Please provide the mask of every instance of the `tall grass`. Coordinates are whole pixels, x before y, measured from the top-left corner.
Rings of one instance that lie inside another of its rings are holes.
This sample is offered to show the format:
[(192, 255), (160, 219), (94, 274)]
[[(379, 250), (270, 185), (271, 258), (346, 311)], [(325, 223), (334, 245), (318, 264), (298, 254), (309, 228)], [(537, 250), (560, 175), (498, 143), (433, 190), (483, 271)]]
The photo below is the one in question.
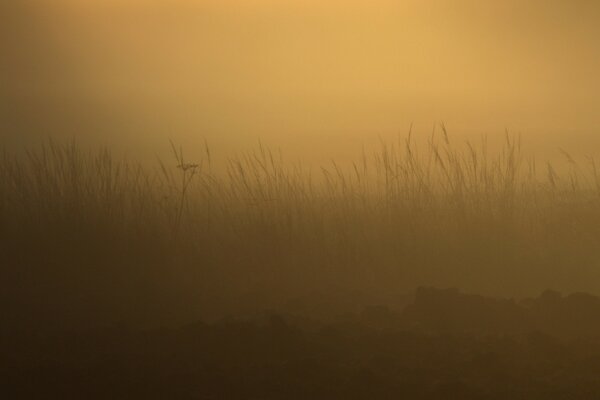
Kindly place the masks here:
[(144, 167), (130, 160), (117, 158), (107, 149), (86, 150), (74, 143), (62, 144), (50, 142), (17, 158), (4, 151), (0, 159), (0, 232), (3, 278), (9, 288), (4, 295), (15, 320), (27, 315), (47, 316), (66, 313), (77, 318), (150, 318), (155, 315), (231, 312), (245, 307), (278, 306), (285, 301), (313, 293), (368, 293), (372, 298), (387, 299), (421, 285), (457, 286), (494, 294), (525, 295), (547, 288), (600, 292), (600, 183), (594, 159), (578, 162), (565, 152), (566, 169), (543, 164), (524, 154), (518, 137), (507, 135), (500, 149), (491, 149), (484, 137), (479, 143), (454, 143), (443, 126), (428, 139), (417, 143), (412, 134), (394, 143), (381, 143), (379, 152), (364, 153), (352, 163), (332, 163), (317, 169), (286, 163), (281, 153), (262, 147), (228, 160), (225, 170), (216, 168), (208, 145), (199, 159), (187, 160), (183, 150), (172, 145), (172, 158), (157, 161), (155, 168)]

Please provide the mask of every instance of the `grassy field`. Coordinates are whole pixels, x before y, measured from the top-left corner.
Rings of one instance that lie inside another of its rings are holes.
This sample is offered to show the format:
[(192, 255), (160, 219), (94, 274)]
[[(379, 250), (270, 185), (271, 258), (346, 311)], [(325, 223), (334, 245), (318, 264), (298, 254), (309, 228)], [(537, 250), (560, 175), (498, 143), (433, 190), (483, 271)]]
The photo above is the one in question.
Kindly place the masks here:
[(600, 292), (600, 179), (593, 159), (575, 160), (565, 152), (561, 169), (536, 159), (522, 149), (518, 138), (507, 135), (502, 146), (488, 146), (484, 137), (479, 143), (453, 142), (443, 126), (427, 140), (418, 142), (410, 135), (394, 143), (381, 143), (378, 152), (364, 152), (352, 163), (334, 162), (317, 169), (287, 162), (280, 154), (261, 146), (225, 161), (206, 147), (200, 157), (189, 161), (182, 150), (172, 144), (172, 156), (149, 166), (115, 156), (109, 149), (88, 149), (73, 143), (48, 143), (16, 157), (6, 149), (0, 156), (0, 244), (5, 315), (16, 325), (44, 324), (175, 321), (201, 316), (210, 317), (270, 308), (293, 308), (311, 313), (336, 312), (363, 303), (393, 303), (419, 285), (454, 286), (481, 293), (508, 296), (536, 295), (546, 288)]

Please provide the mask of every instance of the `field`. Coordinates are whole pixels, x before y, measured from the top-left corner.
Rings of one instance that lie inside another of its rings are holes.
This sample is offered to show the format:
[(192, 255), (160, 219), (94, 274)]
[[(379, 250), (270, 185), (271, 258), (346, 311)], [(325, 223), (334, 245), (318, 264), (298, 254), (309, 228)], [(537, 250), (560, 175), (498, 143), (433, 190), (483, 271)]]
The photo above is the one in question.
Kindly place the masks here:
[(0, 381), (5, 395), (12, 399), (48, 398), (131, 399), (374, 399), (406, 398), (426, 400), (457, 399), (595, 399), (600, 389), (598, 378), (600, 371), (600, 298), (583, 294), (564, 296), (550, 290), (535, 298), (518, 301), (464, 294), (454, 290), (440, 290), (421, 288), (403, 310), (395, 311), (383, 306), (374, 306), (326, 321), (289, 314), (264, 313), (250, 318), (227, 319), (208, 324), (198, 321), (178, 327), (143, 329), (115, 326), (101, 329), (43, 334), (24, 332), (0, 337), (6, 345), (0, 358)]
[(600, 181), (593, 157), (580, 161), (563, 151), (559, 165), (539, 161), (522, 149), (519, 138), (507, 135), (501, 146), (452, 141), (443, 127), (424, 141), (408, 136), (393, 143), (382, 143), (376, 152), (365, 151), (353, 162), (333, 162), (320, 168), (287, 162), (281, 153), (262, 146), (235, 157), (216, 156), (207, 145), (188, 161), (183, 150), (171, 142), (169, 156), (148, 164), (121, 157), (109, 149), (91, 149), (77, 144), (52, 142), (16, 153), (6, 148), (0, 158), (0, 250), (2, 261), (0, 384), (12, 398), (322, 398), (509, 399), (556, 398), (594, 398), (598, 385), (600, 298), (580, 292), (599, 293)]
[(17, 156), (5, 149), (0, 159), (0, 243), (3, 261), (3, 312), (10, 327), (102, 326), (123, 322), (148, 326), (255, 313), (268, 309), (305, 312), (314, 316), (334, 315), (370, 304), (396, 305), (419, 286), (454, 287), (483, 294), (516, 297), (534, 296), (551, 287), (563, 291), (600, 292), (597, 245), (600, 239), (600, 180), (593, 157), (577, 161), (566, 152), (559, 167), (540, 161), (523, 150), (519, 138), (507, 135), (501, 146), (490, 146), (484, 137), (477, 143), (453, 142), (443, 126), (428, 139), (418, 141), (410, 134), (394, 143), (382, 143), (376, 152), (363, 152), (354, 162), (336, 163), (317, 168), (287, 163), (281, 153), (263, 147), (229, 158), (212, 154), (208, 146), (193, 160), (186, 159), (184, 150), (171, 143), (171, 155), (150, 165), (115, 156), (109, 149), (89, 149), (74, 143), (49, 142)]

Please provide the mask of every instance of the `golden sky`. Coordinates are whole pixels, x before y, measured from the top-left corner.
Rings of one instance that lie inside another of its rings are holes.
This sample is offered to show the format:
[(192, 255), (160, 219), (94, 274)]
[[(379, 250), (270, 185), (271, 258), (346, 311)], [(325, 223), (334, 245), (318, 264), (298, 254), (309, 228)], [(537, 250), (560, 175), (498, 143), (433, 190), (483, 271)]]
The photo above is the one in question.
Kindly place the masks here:
[(600, 135), (600, 43), (600, 2), (588, 0), (475, 0), (326, 0), (11, 0), (0, 6), (1, 86), (5, 115), (0, 114), (3, 134), (18, 140), (51, 134), (136, 143), (161, 143), (170, 137), (190, 144), (205, 137), (223, 147), (253, 144), (259, 137), (275, 144), (310, 151), (318, 142), (338, 149), (342, 142), (353, 143), (406, 131), (412, 121), (417, 131), (429, 132), (434, 123), (443, 119), (454, 133), (502, 133), (505, 128), (535, 137), (595, 137)]

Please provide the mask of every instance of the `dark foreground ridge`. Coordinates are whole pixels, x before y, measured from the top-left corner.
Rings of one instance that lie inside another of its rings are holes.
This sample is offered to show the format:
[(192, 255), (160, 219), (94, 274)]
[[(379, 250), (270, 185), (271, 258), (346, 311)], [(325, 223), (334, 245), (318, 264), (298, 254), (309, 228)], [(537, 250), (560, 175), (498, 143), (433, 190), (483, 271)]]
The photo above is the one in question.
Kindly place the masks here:
[(359, 312), (326, 321), (317, 321), (304, 316), (270, 313), (250, 318), (232, 318), (209, 324), (198, 322), (181, 327), (145, 330), (123, 327), (67, 332), (3, 332), (1, 382), (3, 398), (192, 399), (566, 399), (598, 399), (600, 395), (600, 298), (585, 294), (562, 295), (549, 290), (537, 298), (518, 301), (463, 294), (456, 290), (419, 288), (410, 304), (399, 310), (378, 306), (366, 307)]

